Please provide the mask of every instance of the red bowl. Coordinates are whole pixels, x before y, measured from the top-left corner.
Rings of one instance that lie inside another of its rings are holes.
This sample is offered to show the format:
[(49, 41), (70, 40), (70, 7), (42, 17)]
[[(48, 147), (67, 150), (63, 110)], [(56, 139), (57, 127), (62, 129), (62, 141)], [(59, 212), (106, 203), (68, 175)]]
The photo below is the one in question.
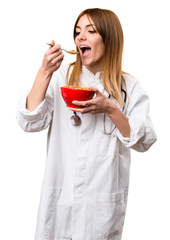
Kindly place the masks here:
[(83, 108), (80, 106), (75, 105), (71, 102), (75, 100), (80, 101), (85, 101), (89, 100), (93, 98), (95, 92), (91, 90), (89, 90), (78, 88), (62, 87), (61, 88), (61, 94), (67, 106), (67, 107), (74, 108)]

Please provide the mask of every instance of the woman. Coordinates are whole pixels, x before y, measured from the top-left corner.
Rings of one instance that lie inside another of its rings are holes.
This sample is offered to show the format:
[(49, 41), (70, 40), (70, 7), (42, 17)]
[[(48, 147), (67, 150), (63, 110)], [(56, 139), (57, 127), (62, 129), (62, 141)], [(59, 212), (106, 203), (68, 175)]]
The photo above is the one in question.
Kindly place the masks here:
[[(24, 96), (21, 100), (17, 117), (19, 123), (24, 130), (29, 132), (40, 131), (49, 126), (47, 163), (43, 183), (37, 223), (36, 240), (72, 239), (74, 240), (121, 239), (126, 209), (129, 182), (130, 148), (144, 153), (157, 140), (148, 114), (149, 100), (145, 92), (134, 78), (122, 72), (123, 32), (118, 18), (112, 11), (101, 9), (87, 9), (80, 14), (75, 24), (74, 31), (74, 39), (79, 53), (75, 62), (69, 66), (60, 67), (64, 56), (59, 45), (52, 41), (52, 47), (45, 53), (43, 61), (32, 88), (28, 96)], [(84, 107), (76, 110), (78, 115), (81, 119), (81, 124), (75, 127), (69, 122), (73, 112), (67, 108), (61, 96), (60, 87), (67, 84), (91, 87), (96, 96), (91, 100), (82, 102), (74, 101), (76, 105)]]

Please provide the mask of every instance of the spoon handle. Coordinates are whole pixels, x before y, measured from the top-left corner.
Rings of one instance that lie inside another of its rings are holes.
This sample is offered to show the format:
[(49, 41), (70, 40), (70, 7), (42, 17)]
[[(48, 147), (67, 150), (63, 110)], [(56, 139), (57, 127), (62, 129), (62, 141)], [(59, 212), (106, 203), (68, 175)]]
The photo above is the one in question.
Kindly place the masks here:
[(45, 43), (48, 45), (52, 47), (54, 46), (54, 45), (50, 43)]
[[(46, 44), (52, 47), (55, 46), (53, 44), (49, 43)], [(59, 48), (62, 50), (68, 52), (68, 51), (62, 48)]]
[[(61, 50), (66, 52), (70, 54), (77, 54), (80, 53), (74, 50), (68, 51), (62, 48), (60, 48)], [(46, 44), (52, 47), (55, 46), (53, 44), (49, 43)]]

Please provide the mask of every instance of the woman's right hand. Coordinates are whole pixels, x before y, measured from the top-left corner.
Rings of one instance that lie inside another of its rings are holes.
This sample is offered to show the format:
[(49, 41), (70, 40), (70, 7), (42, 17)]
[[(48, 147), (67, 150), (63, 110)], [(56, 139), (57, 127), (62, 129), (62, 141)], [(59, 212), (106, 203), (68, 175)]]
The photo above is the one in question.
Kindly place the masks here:
[(47, 73), (48, 75), (52, 75), (53, 73), (54, 72), (59, 68), (63, 60), (64, 56), (64, 55), (60, 48), (61, 47), (58, 43), (56, 46), (54, 40), (52, 40), (51, 43), (54, 46), (50, 46), (49, 48), (44, 55), (43, 61), (42, 64), (41, 69)]
[(28, 94), (26, 106), (29, 111), (33, 111), (45, 98), (46, 92), (52, 76), (53, 72), (55, 72), (60, 66), (62, 62), (64, 55), (61, 50), (59, 44), (55, 45), (55, 41), (51, 41), (51, 44), (55, 46), (50, 47), (45, 54), (43, 60), (42, 65), (39, 70), (36, 77), (35, 81), (31, 90), (29, 94)]

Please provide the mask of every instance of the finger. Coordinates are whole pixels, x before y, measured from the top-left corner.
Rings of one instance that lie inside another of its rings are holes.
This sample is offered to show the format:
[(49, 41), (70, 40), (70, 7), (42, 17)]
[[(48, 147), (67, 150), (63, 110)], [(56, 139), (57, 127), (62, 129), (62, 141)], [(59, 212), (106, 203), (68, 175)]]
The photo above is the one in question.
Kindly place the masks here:
[(55, 45), (55, 41), (53, 40), (51, 40), (50, 44), (46, 43), (49, 45), (49, 49), (50, 49)]
[(84, 103), (81, 101), (72, 101), (72, 103), (78, 106), (80, 106)]
[(60, 66), (63, 60), (63, 58), (59, 59), (56, 59), (53, 61), (51, 63), (52, 66)]
[(64, 58), (64, 54), (60, 54), (59, 56), (53, 59), (50, 63), (51, 66), (60, 66)]
[(87, 100), (89, 101), (73, 101), (72, 103), (79, 106), (88, 107), (91, 105), (92, 105), (93, 101), (91, 100)]
[[(61, 50), (58, 50), (58, 51), (51, 54), (47, 54), (47, 60), (48, 62), (52, 62), (54, 59), (58, 58), (63, 58), (64, 56), (64, 55)], [(60, 56), (61, 56), (62, 57), (60, 57)]]
[(61, 47), (61, 45), (59, 44), (55, 44), (57, 45), (54, 45), (51, 51), (54, 52), (62, 49), (60, 49)]
[(70, 108), (68, 109), (75, 112), (79, 112), (83, 114), (86, 113), (91, 112), (86, 108)]
[(82, 112), (82, 108), (73, 108), (69, 107), (68, 109), (75, 112)]
[(47, 54), (52, 54), (60, 50), (61, 46), (60, 44), (57, 44), (51, 47), (50, 45), (50, 47), (47, 51)]
[(47, 50), (44, 56), (48, 62), (52, 61), (52, 60), (58, 56), (58, 55), (62, 53), (62, 52), (59, 47), (59, 46), (56, 45)]
[(99, 88), (94, 87), (90, 87), (92, 91), (93, 91), (97, 94), (101, 92), (97, 89)]
[(55, 64), (59, 62), (62, 62), (64, 58), (64, 54), (62, 53), (53, 59), (51, 61), (52, 64)]
[(51, 43), (54, 47), (55, 45), (55, 41), (53, 40), (51, 40)]
[(90, 113), (95, 114), (96, 112), (96, 110), (91, 106), (92, 107), (88, 107), (76, 108), (70, 108), (68, 109), (73, 111), (83, 113), (81, 114)]

